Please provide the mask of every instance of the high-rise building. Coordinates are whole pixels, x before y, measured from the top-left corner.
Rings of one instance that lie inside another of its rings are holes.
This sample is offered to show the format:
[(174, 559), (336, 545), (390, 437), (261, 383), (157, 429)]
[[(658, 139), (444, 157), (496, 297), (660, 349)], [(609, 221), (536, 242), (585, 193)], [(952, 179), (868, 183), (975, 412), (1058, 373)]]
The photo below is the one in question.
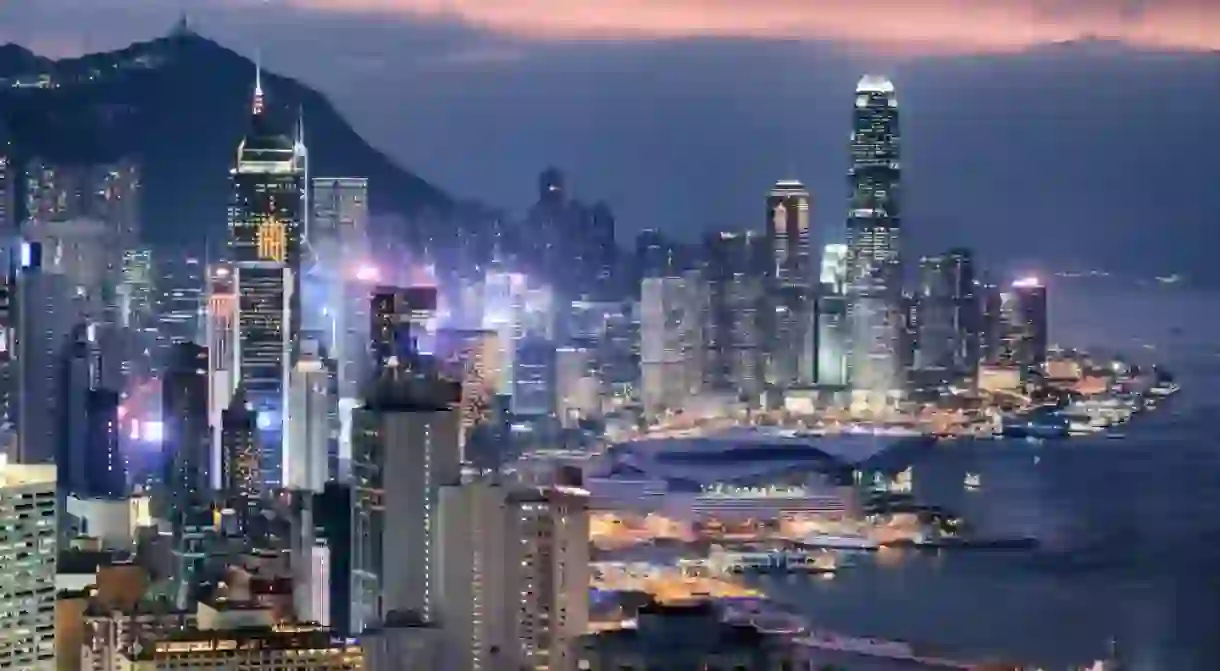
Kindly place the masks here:
[(141, 173), (138, 163), (129, 159), (103, 164), (75, 164), (53, 163), (35, 157), (26, 164), (24, 190), (24, 218), (20, 231), (27, 240), (42, 242), (48, 251), (48, 258), (64, 259), (65, 273), (73, 279), (87, 298), (91, 317), (109, 324), (119, 324), (121, 319), (122, 252), (136, 247), (139, 235)]
[(325, 543), (329, 556), (329, 572), (326, 581), (330, 591), (327, 600), (329, 607), (326, 624), (340, 633), (349, 634), (358, 634), (359, 630), (353, 622), (352, 579), (353, 516), (354, 511), (352, 486), (337, 482), (328, 482), (320, 495), (313, 496), (313, 506), (316, 540)]
[(1002, 316), (1003, 300), (1002, 292), (998, 284), (984, 277), (979, 283), (977, 291), (980, 297), (981, 308), (980, 343), (980, 361), (989, 364), (999, 364), (1001, 353), (1001, 342), (1003, 338), (1003, 320)]
[(597, 416), (600, 411), (600, 381), (597, 375), (596, 350), (588, 346), (578, 344), (557, 348), (555, 355), (555, 413), (565, 427), (575, 427), (580, 420)]
[(588, 541), (588, 493), (573, 487), (524, 488), (518, 489), (468, 477), (462, 483), (442, 488), (440, 508), (440, 561), (441, 609), (446, 642), (457, 670), (531, 668), (574, 669), (569, 648), (575, 637), (582, 634), (588, 623), (589, 546)]
[(72, 300), (70, 284), (57, 266), (48, 264), (42, 244), (23, 242), (15, 270), (16, 395), (18, 440), (15, 460), (21, 463), (49, 463), (55, 460), (56, 453), (65, 438), (67, 422), (60, 385), (63, 354), (79, 315), (76, 305)]
[(678, 277), (648, 278), (643, 281), (641, 290), (640, 361), (645, 412), (650, 414), (681, 409), (690, 398), (700, 393), (703, 382), (703, 348), (702, 323), (704, 312), (705, 294), (699, 273), (692, 271)]
[(817, 352), (816, 381), (819, 386), (835, 388), (849, 385), (849, 356), (850, 334), (847, 311), (846, 278), (847, 246), (842, 244), (827, 244), (823, 250), (819, 282), (820, 288), (817, 297)]
[(422, 354), (434, 354), (434, 334), (429, 333), (434, 321), (438, 304), (438, 292), (435, 286), (392, 287), (379, 285), (373, 292), (370, 305), (370, 334), (369, 343), (371, 359), (371, 370), (380, 371), (395, 362), (401, 366), (409, 366)]
[(115, 499), (124, 497), (128, 492), (126, 463), (120, 451), (119, 419), (120, 397), (118, 392), (107, 389), (90, 389), (85, 396), (85, 415), (87, 424), (84, 447), (84, 486), (80, 492), (82, 496)]
[(524, 275), (507, 271), (498, 259), (494, 259), (485, 275), (484, 290), (485, 288), (483, 328), (496, 332), (501, 349), (496, 385), (497, 393), (511, 396), (513, 388), (513, 372), (517, 346), (524, 334), (523, 317), (527, 281)]
[(283, 420), (289, 375), (301, 320), (301, 289), (302, 253), (307, 229), (308, 197), (307, 155), (303, 139), (303, 127), (298, 125), (296, 139), (277, 131), (264, 104), (260, 72), (256, 77), (250, 132), (238, 146), (235, 167), (232, 171), (232, 191), (228, 214), (229, 235), (228, 249), (235, 276), (237, 300), (236, 376), (263, 422), (260, 438), (262, 445), (262, 475), (267, 486), (280, 486), (283, 481), (282, 458)]
[(259, 446), (259, 417), (256, 410), (247, 401), (244, 388), (239, 386), (232, 396), (229, 407), (221, 413), (221, 440), (224, 493), (231, 504), (243, 518), (256, 508), (256, 502), (264, 491), (264, 478), (261, 472), (262, 462)]
[(511, 411), (516, 416), (548, 416), (554, 411), (556, 372), (556, 349), (553, 342), (547, 339), (535, 336), (527, 336), (518, 344), (514, 363)]
[(329, 475), (329, 441), (333, 418), (330, 410), (335, 399), (330, 396), (330, 376), (322, 356), (320, 340), (302, 336), (300, 355), (292, 374), (287, 420), (289, 437), (285, 443), (284, 463), (287, 474), (286, 487), (296, 490), (321, 492)]
[(857, 86), (853, 129), (851, 139), (850, 200), (847, 227), (847, 282), (849, 319), (851, 323), (851, 375), (853, 388), (873, 395), (889, 393), (898, 387), (900, 318), (898, 312), (902, 286), (899, 107), (894, 85), (888, 79), (870, 75), (861, 79)]
[(158, 280), (155, 287), (157, 296), (158, 330), (162, 338), (169, 344), (200, 341), (206, 338), (206, 327), (203, 320), (206, 305), (205, 292), (208, 285), (207, 268), (198, 257), (183, 256), (159, 259), (156, 265)]
[(312, 181), (312, 199), (313, 215), (310, 224), (310, 245), (314, 254), (314, 272), (320, 272), (326, 286), (324, 306), (331, 318), (330, 337), (326, 344), (331, 357), (338, 363), (339, 395), (344, 398), (357, 398), (369, 374), (367, 346), (368, 340), (370, 283), (376, 280), (368, 228), (368, 180), (364, 178), (342, 178), (320, 177)]
[(154, 313), (154, 286), (152, 252), (147, 248), (124, 249), (122, 260), (122, 292), (127, 300), (123, 314), (123, 325), (138, 329), (152, 326)]
[(38, 157), (27, 162), (25, 173), (23, 234), (34, 235), (38, 226), (46, 222), (91, 219), (104, 222), (116, 236), (116, 252), (135, 247), (139, 237), (141, 182), (141, 170), (137, 161), (127, 158), (112, 163), (84, 164), (53, 163)]
[(518, 539), (518, 553), (506, 563), (520, 615), (516, 625), (516, 656), (523, 668), (575, 669), (571, 646), (575, 639), (586, 631), (588, 623), (588, 586), (590, 577), (589, 532), (589, 493), (581, 488), (555, 486), (541, 489), (526, 489), (513, 492), (507, 500), (516, 522), (510, 529), (512, 536)]
[(165, 485), (170, 505), (166, 508), (174, 513), (176, 523), (182, 523), (192, 511), (210, 502), (212, 456), (211, 451), (212, 436), (209, 421), (209, 392), (208, 371), (209, 353), (207, 348), (191, 343), (179, 343), (172, 346), (162, 383), (162, 457), (166, 472)]
[(0, 669), (18, 671), (52, 671), (55, 667), (55, 627), (57, 544), (57, 494), (55, 465), (13, 465), (0, 457), (0, 519), (7, 529), (7, 540), (0, 552), (0, 575), (7, 576), (0, 584), (0, 597), (14, 606), (0, 611)]
[(768, 268), (769, 296), (774, 308), (767, 313), (771, 319), (768, 358), (769, 365), (768, 378), (781, 386), (810, 383), (814, 372), (813, 351), (813, 287), (814, 273), (810, 237), (810, 197), (804, 185), (794, 180), (782, 180), (773, 187), (767, 198), (766, 229), (771, 261)]
[(220, 264), (207, 267), (207, 297), (204, 327), (204, 341), (208, 356), (207, 376), (208, 386), (208, 420), (212, 430), (211, 464), (212, 486), (217, 489), (223, 488), (223, 479), (221, 439), (222, 413), (229, 408), (236, 382), (237, 301), (234, 272), (229, 265)]
[(493, 398), (496, 392), (496, 379), (500, 366), (499, 359), (501, 352), (498, 335), (495, 331), (479, 329), (439, 329), (437, 336), (437, 356), (442, 366), (455, 379), (460, 380), (462, 385), (461, 422), (463, 433), (463, 444), (469, 438), (471, 431), (489, 417)]
[(435, 621), (439, 586), (436, 575), (436, 540), (439, 487), (460, 481), (462, 455), (460, 444), (460, 385), (390, 365), (371, 388), (363, 407), (353, 412), (352, 480), (356, 498), (353, 535), (353, 617), (359, 631), (382, 621), (390, 611), (414, 611), (427, 621)]
[(7, 271), (19, 230), (18, 212), (16, 206), (16, 187), (18, 180), (17, 167), (14, 161), (12, 143), (7, 134), (7, 130), (0, 121), (0, 259), (3, 259), (3, 270)]
[(519, 598), (513, 598), (510, 565), (522, 542), (511, 532), (515, 525), (508, 504), (508, 488), (491, 481), (470, 479), (468, 475), (463, 482), (447, 484), (441, 488), (439, 496), (438, 582), (439, 604), (444, 633), (454, 671), (473, 671), (477, 669), (492, 669), (509, 660), (496, 658), (511, 651), (518, 642), (514, 625), (520, 613)]
[(764, 238), (756, 232), (714, 232), (705, 239), (706, 268), (705, 273), (708, 295), (708, 314), (704, 321), (706, 352), (706, 382), (715, 391), (733, 391), (755, 399), (761, 393), (765, 379), (763, 345), (764, 341), (765, 289), (766, 270), (770, 262), (763, 244)]
[(1013, 283), (1009, 291), (1002, 295), (1001, 313), (1002, 333), (999, 362), (1029, 370), (1040, 366), (1046, 362), (1049, 335), (1047, 295), (1046, 286), (1037, 278), (1024, 278)]
[(943, 255), (923, 258), (920, 265), (918, 298), (919, 306), (918, 348), (917, 367), (924, 369), (940, 369), (960, 374), (971, 373), (978, 360), (979, 352), (978, 344), (980, 315), (976, 297), (973, 259), (969, 250), (955, 248)]

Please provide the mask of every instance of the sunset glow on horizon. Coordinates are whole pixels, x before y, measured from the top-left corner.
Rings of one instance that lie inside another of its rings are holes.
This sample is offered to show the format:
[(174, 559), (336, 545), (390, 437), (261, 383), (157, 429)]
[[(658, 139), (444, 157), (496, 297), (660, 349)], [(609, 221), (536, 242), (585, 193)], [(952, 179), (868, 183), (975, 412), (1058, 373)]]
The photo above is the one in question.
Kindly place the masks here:
[(1014, 51), (1038, 44), (1093, 38), (1156, 48), (1207, 50), (1220, 48), (1220, 5), (1192, 0), (1146, 3), (1142, 9), (1132, 9), (1132, 3), (1109, 0), (1083, 0), (1058, 6), (1014, 0), (879, 0), (863, 3), (846, 0), (774, 0), (764, 3), (741, 0), (619, 0), (613, 3), (579, 0), (558, 3), (530, 0), (280, 0), (298, 7), (339, 12), (397, 14), (414, 19), (457, 22), (524, 39), (629, 41), (710, 37), (757, 39), (833, 41), (908, 52)]

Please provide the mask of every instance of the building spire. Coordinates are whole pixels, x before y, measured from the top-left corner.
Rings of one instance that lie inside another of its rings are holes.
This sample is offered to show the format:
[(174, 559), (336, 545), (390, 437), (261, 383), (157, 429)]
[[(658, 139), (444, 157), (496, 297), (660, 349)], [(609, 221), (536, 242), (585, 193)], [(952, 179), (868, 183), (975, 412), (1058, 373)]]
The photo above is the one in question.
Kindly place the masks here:
[(255, 84), (252, 107), (252, 114), (259, 115), (263, 112), (264, 104), (264, 96), (261, 79), (261, 49), (256, 51), (255, 64), (256, 68), (255, 77)]

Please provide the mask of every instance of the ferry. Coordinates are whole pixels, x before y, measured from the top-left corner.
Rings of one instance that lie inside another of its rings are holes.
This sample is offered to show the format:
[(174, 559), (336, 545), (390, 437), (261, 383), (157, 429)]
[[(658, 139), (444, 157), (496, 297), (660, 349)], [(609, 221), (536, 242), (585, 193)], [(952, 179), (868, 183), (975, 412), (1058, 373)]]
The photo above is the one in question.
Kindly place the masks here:
[(819, 490), (801, 486), (740, 487), (725, 485), (716, 485), (705, 489), (693, 500), (691, 508), (696, 515), (715, 516), (731, 515), (761, 518), (775, 518), (790, 514), (806, 514), (843, 515), (848, 511), (846, 501), (838, 493), (828, 489)]
[(974, 473), (967, 473), (964, 479), (964, 488), (968, 491), (977, 491), (981, 489), (981, 478), (980, 474)]
[(1148, 393), (1157, 396), (1163, 397), (1172, 395), (1180, 391), (1181, 387), (1175, 382), (1166, 380), (1159, 382), (1148, 390)]

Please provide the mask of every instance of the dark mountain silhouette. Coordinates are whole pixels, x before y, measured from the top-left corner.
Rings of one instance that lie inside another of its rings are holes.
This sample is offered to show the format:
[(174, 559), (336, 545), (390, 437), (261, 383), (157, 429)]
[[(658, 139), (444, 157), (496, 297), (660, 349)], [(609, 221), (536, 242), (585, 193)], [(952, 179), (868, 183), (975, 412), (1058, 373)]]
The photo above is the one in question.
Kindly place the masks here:
[[(12, 44), (0, 46), (0, 129), (7, 126), (18, 162), (37, 156), (60, 162), (105, 162), (132, 155), (143, 164), (142, 224), (145, 241), (158, 247), (198, 246), (204, 239), (223, 240), (229, 187), (228, 178), (240, 139), (249, 131), (250, 105), (255, 69), (253, 62), (186, 29), (179, 29), (167, 37), (132, 45), (122, 50), (57, 61), (44, 58)], [(302, 111), (312, 176), (362, 176), (370, 179), (370, 206), (375, 222), (380, 221), (415, 240), (426, 239), (437, 223), (457, 216), (458, 207), (450, 197), (366, 144), (322, 95), (297, 81), (263, 72), (268, 113), (290, 135)]]

